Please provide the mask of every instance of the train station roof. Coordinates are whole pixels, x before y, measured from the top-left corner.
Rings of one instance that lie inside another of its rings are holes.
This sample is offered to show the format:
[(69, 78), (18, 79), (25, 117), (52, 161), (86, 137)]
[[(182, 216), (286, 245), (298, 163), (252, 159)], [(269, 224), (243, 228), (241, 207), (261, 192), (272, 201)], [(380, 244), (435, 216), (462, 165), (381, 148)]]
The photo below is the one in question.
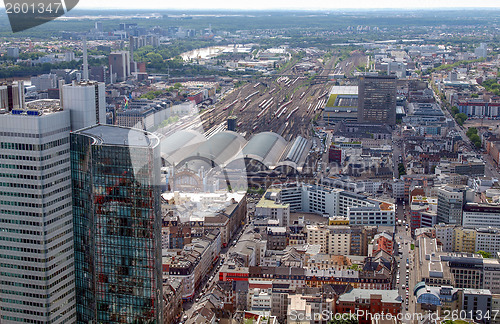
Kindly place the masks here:
[(287, 141), (282, 137), (278, 134), (271, 132), (263, 132), (253, 136), (249, 141), (247, 145), (243, 148), (242, 152), (242, 156), (247, 159), (252, 159), (256, 160), (260, 162), (268, 167), (276, 165), (280, 159), (287, 145)]

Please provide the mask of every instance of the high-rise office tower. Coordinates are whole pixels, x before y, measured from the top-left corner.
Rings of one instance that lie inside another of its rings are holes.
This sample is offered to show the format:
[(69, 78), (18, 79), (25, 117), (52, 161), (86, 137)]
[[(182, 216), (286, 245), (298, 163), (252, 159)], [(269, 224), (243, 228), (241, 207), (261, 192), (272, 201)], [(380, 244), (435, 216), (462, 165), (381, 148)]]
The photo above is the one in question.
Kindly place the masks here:
[(82, 129), (71, 134), (71, 159), (73, 194), (73, 207), (74, 225), (77, 323), (161, 323), (162, 313), (161, 223), (159, 180), (160, 161), (159, 140), (155, 135), (135, 129), (116, 126), (99, 125), (93, 127)]
[(61, 110), (57, 100), (40, 100), (28, 103), (26, 108), (6, 109), (0, 110), (0, 225), (2, 229), (0, 233), (0, 323), (73, 323), (75, 319), (75, 294), (72, 223), (70, 158), (69, 151), (70, 111)]
[(396, 124), (396, 102), (397, 80), (395, 76), (362, 76), (359, 78), (358, 95), (358, 122), (363, 123), (380, 123), (387, 124), (392, 126)]
[(76, 82), (62, 86), (61, 95), (61, 101), (63, 109), (70, 111), (72, 131), (98, 124), (106, 124), (105, 84), (101, 82), (91, 81), (84, 81), (82, 82)]
[(119, 82), (124, 81), (131, 75), (129, 52), (127, 51), (121, 51), (115, 52), (110, 53), (108, 58), (109, 62), (110, 70), (111, 72), (116, 74), (116, 79), (113, 78), (113, 80)]

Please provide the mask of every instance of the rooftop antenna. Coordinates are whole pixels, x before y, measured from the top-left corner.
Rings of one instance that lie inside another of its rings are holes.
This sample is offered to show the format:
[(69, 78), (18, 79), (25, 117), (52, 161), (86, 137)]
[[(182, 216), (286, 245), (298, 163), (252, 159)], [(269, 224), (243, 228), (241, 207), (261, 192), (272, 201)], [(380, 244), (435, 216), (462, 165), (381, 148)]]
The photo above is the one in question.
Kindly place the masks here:
[(84, 36), (83, 39), (83, 81), (87, 81), (89, 80), (88, 69), (88, 62), (87, 51), (87, 47), (86, 36)]

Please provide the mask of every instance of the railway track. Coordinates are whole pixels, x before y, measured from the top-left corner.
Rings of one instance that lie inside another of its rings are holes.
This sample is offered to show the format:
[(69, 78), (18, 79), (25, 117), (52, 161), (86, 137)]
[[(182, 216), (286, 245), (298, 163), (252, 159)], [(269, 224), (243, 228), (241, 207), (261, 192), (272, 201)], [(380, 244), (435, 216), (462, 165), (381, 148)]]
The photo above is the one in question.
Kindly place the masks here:
[[(312, 84), (306, 75), (291, 72), (295, 70), (291, 67), (279, 75), (260, 79), (255, 82), (250, 82), (227, 95), (223, 102), (218, 103), (212, 111), (202, 116), (202, 124), (204, 130), (221, 129), (219, 125), (224, 124), (229, 116), (237, 116), (238, 132), (245, 133), (248, 138), (255, 132), (272, 131), (283, 135), (287, 140), (298, 135), (307, 135), (312, 118), (321, 111), (326, 103), (329, 90), (325, 81), (320, 84)], [(317, 75), (326, 76), (336, 60), (332, 58)]]

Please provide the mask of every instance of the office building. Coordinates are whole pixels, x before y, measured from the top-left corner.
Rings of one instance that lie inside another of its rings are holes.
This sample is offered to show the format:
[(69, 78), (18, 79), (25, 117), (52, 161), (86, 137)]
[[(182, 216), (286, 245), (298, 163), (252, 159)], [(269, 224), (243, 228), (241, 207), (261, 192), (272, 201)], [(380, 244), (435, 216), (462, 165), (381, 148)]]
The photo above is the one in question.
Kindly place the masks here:
[[(75, 323), (75, 304), (72, 209), (69, 145), (70, 116), (69, 111), (60, 109), (58, 100), (40, 100), (29, 102), (26, 107), (15, 105), (9, 99), (9, 109), (4, 109), (0, 113), (0, 221), (2, 230), (0, 236), (0, 323)], [(13, 90), (0, 87), (0, 97), (4, 94), (3, 90)], [(8, 98), (20, 100), (17, 96)]]
[(376, 225), (387, 226), (391, 226), (395, 225), (395, 205), (393, 204), (382, 202), (377, 202), (373, 200), (373, 204), (369, 206), (363, 207), (349, 207), (347, 215), (350, 225), (367, 225), (371, 226)]
[(162, 323), (162, 284), (160, 195), (159, 186), (160, 170), (159, 139), (154, 135), (146, 132), (124, 127), (104, 125), (98, 125), (74, 131), (70, 136), (73, 204), (77, 323)]
[(38, 92), (42, 91), (46, 91), (49, 89), (53, 89), (58, 87), (58, 78), (56, 74), (50, 73), (48, 74), (43, 74), (35, 77), (31, 77), (31, 85), (35, 87)]
[(444, 316), (447, 312), (460, 309), (460, 304), (461, 290), (453, 287), (444, 285), (439, 287), (428, 286), (424, 282), (420, 282), (413, 288), (413, 293), (416, 298), (416, 313), (421, 314), (428, 314), (430, 310), (440, 316)]
[(476, 230), (475, 252), (479, 251), (483, 251), (489, 253), (495, 257), (495, 253), (500, 252), (500, 228), (493, 228), (490, 227), (486, 228), (480, 228)]
[(466, 203), (463, 209), (463, 226), (468, 228), (489, 227), (487, 226), (496, 227), (500, 227), (500, 205), (494, 204), (472, 203)]
[(86, 81), (82, 82), (64, 85), (62, 86), (61, 99), (63, 109), (70, 111), (72, 130), (77, 130), (97, 124), (106, 124), (106, 112), (105, 91), (105, 87), (104, 83), (92, 81)]
[(450, 225), (441, 223), (434, 226), (435, 231), (435, 235), (437, 239), (441, 243), (442, 251), (445, 252), (453, 252), (454, 246), (454, 232), (458, 225)]
[(358, 122), (363, 123), (378, 123), (387, 124), (391, 126), (395, 125), (396, 121), (396, 84), (397, 80), (395, 76), (361, 76), (359, 79), (358, 94)]
[(491, 312), (492, 304), (492, 295), (490, 290), (484, 289), (464, 289), (463, 294), (463, 300), (462, 309), (466, 315), (465, 316), (466, 319), (474, 320), (481, 323), (490, 323), (491, 318), (483, 318), (483, 314), (487, 314)]
[(131, 74), (130, 66), (129, 51), (121, 51), (119, 52), (114, 52), (110, 53), (108, 58), (109, 62), (110, 70), (110, 74), (116, 75), (116, 78), (112, 76), (112, 83), (116, 81), (117, 82), (125, 81)]
[(5, 110), (10, 111), (14, 109), (23, 109), (25, 106), (24, 90), (24, 86), (23, 81), (18, 81), (16, 82), (12, 82), (4, 83), (0, 82), (0, 111)]
[(299, 183), (289, 184), (279, 187), (277, 198), (281, 203), (290, 205), (290, 211), (298, 211), (314, 213), (322, 215), (326, 217), (338, 216), (347, 217), (349, 220), (349, 225), (395, 225), (395, 208), (394, 204), (369, 198), (367, 196), (343, 190), (321, 185), (312, 185)]
[(437, 219), (438, 224), (439, 223), (462, 225), (462, 208), (464, 203), (465, 197), (465, 186), (461, 185), (446, 185), (438, 189)]
[(425, 237), (427, 236), (423, 235), (417, 239), (416, 248), (418, 246), (416, 266), (417, 282), (424, 281), (426, 285), (435, 287), (446, 286), (452, 286), (456, 288), (483, 289), (488, 289), (494, 293), (500, 293), (500, 266), (499, 259), (485, 258), (478, 254), (454, 252), (443, 252), (436, 239)]
[(323, 120), (328, 123), (332, 124), (341, 121), (357, 121), (358, 93), (358, 86), (333, 86), (329, 95), (329, 99), (323, 112)]

